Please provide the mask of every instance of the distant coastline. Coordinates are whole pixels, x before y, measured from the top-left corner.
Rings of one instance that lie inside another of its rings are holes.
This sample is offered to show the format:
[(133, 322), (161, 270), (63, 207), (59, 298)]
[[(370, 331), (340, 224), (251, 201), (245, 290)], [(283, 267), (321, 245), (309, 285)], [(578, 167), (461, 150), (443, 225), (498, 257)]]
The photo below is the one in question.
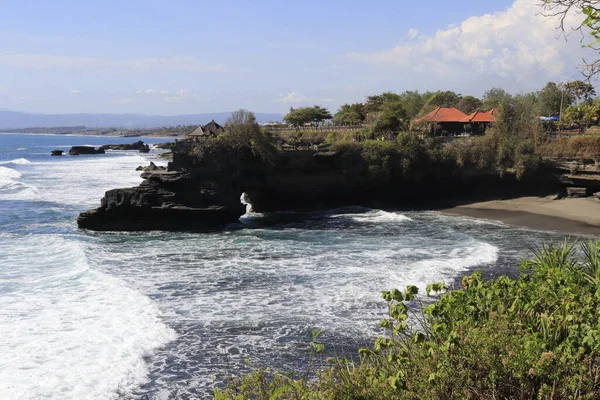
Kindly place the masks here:
[(100, 128), (96, 129), (77, 126), (75, 127), (41, 127), (14, 129), (0, 129), (0, 133), (7, 134), (32, 134), (76, 136), (120, 137), (130, 138), (145, 137), (157, 137), (174, 138), (184, 136), (197, 126), (170, 127), (147, 129), (130, 129), (108, 128)]

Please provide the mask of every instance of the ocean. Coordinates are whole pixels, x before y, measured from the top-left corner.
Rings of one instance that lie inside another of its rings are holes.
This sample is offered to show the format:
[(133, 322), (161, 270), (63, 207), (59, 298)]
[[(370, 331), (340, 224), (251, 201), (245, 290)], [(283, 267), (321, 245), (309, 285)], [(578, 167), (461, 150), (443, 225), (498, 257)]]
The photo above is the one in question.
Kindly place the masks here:
[[(443, 281), (454, 284), (465, 274), (481, 269), (487, 277), (518, 273), (520, 262), (538, 244), (562, 240), (564, 235), (511, 227), (497, 222), (442, 215), (435, 212), (386, 211), (359, 207), (317, 211), (309, 213), (248, 214), (219, 233), (117, 232), (86, 232), (75, 226), (78, 213), (98, 206), (106, 189), (135, 186), (142, 181), (135, 167), (153, 162), (165, 165), (153, 149), (148, 155), (130, 151), (110, 151), (104, 155), (51, 157), (49, 151), (79, 145), (130, 143), (140, 139), (57, 135), (0, 134), (0, 355), (0, 399), (162, 399), (211, 398), (214, 387), (222, 385), (228, 378), (261, 366), (284, 371), (306, 369), (312, 330), (323, 330), (320, 340), (326, 347), (325, 355), (353, 355), (382, 332), (379, 322), (387, 311), (379, 292), (412, 284), (422, 289), (429, 283)], [(150, 146), (168, 139), (142, 138)]]

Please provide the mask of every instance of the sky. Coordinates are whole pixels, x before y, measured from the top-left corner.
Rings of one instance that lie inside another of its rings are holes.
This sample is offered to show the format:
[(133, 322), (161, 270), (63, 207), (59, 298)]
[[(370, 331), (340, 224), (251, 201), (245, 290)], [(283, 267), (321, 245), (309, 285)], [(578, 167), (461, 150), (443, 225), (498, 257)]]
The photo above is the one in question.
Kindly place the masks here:
[[(452, 2), (445, 0), (412, 1), (400, 0), (306, 0), (295, 2), (279, 0), (105, 0), (101, 1), (61, 0), (0, 0), (0, 109), (41, 113), (136, 113), (172, 115), (230, 111), (243, 108), (258, 112), (286, 113), (290, 108), (318, 104), (335, 112), (341, 104), (363, 101), (366, 96), (388, 91), (420, 90), (453, 90), (461, 94), (480, 96), (491, 87), (502, 87), (512, 93), (538, 90), (547, 82), (580, 79), (581, 58), (591, 55), (581, 45), (581, 37), (573, 33), (565, 40), (556, 29), (559, 22), (540, 16), (539, 0), (460, 0)], [(573, 16), (567, 24), (576, 24), (578, 16)]]

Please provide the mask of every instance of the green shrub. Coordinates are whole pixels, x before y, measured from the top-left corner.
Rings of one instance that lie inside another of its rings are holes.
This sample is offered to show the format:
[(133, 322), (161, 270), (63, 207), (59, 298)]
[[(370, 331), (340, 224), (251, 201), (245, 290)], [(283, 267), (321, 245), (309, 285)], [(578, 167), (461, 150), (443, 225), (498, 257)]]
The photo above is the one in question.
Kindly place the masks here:
[(328, 133), (325, 141), (327, 144), (332, 145), (341, 139), (339, 139), (340, 135), (340, 132), (331, 132), (329, 133)]

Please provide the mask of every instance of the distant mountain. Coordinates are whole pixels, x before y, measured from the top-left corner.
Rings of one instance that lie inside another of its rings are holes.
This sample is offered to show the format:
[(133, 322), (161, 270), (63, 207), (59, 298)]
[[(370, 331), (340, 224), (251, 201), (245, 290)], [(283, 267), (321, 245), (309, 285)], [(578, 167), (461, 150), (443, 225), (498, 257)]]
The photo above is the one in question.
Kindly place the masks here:
[[(111, 127), (126, 128), (156, 128), (166, 126), (205, 124), (214, 119), (218, 123), (223, 124), (231, 116), (230, 112), (211, 113), (170, 116), (161, 116), (141, 114), (35, 114), (0, 110), (0, 130), (37, 127), (85, 126), (91, 128), (107, 128)], [(283, 115), (277, 114), (254, 113), (259, 123), (281, 121)]]

